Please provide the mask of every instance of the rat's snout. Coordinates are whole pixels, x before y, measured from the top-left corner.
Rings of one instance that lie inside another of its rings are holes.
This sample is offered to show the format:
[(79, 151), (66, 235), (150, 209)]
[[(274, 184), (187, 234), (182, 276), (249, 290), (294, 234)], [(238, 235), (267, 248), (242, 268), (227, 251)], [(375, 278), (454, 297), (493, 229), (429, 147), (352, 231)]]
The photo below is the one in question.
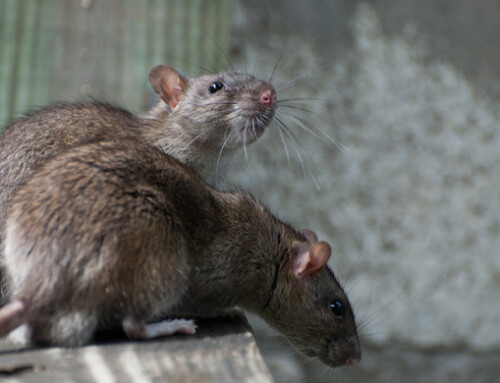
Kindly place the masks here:
[(350, 358), (346, 360), (345, 365), (346, 366), (353, 366), (357, 364), (358, 362), (359, 364), (360, 359), (356, 358)]
[(361, 348), (358, 340), (356, 339), (355, 341), (351, 342), (353, 345), (351, 353), (351, 355), (347, 357), (347, 358), (344, 363), (345, 366), (352, 366), (356, 365), (360, 362), (361, 358)]
[(346, 366), (353, 366), (359, 363), (361, 359), (361, 347), (359, 341), (357, 337), (351, 337), (341, 341), (332, 341), (329, 346), (328, 356), (328, 360), (324, 360), (325, 363), (333, 367)]
[(261, 90), (259, 97), (260, 104), (265, 106), (270, 105), (274, 105), (276, 102), (276, 93), (274, 89), (275, 88), (266, 88)]

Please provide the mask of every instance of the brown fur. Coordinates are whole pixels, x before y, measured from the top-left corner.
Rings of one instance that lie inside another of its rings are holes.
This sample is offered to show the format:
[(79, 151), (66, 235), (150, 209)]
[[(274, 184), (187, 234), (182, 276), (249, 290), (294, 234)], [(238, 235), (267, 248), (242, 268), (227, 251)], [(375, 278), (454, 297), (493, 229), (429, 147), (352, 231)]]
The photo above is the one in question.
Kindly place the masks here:
[[(288, 340), (300, 350), (332, 366), (359, 359), (359, 348), (354, 317), (347, 298), (326, 263), (331, 249), (309, 232), (298, 232), (269, 213), (265, 206), (243, 192), (225, 193), (208, 186), (195, 174), (176, 160), (149, 146), (123, 139), (123, 143), (107, 142), (81, 147), (52, 160), (29, 180), (14, 197), (6, 228), (5, 259), (14, 301), (25, 301), (27, 314), (22, 318), (32, 328), (32, 339), (37, 342), (67, 346), (81, 345), (89, 342), (95, 329), (101, 325), (119, 326), (127, 315), (142, 321), (156, 320), (161, 316), (190, 318), (217, 315), (236, 306), (256, 312), (285, 335)], [(341, 301), (345, 309), (343, 317), (336, 317), (328, 305), (334, 300)], [(299, 273), (294, 266), (299, 263), (305, 265)], [(337, 351), (339, 344), (351, 345)]]
[[(208, 182), (214, 184), (222, 172), (224, 162), (236, 148), (251, 143), (257, 139), (273, 117), (276, 103), (264, 105), (259, 102), (259, 95), (266, 91), (275, 93), (273, 86), (243, 73), (224, 73), (193, 78), (183, 77), (173, 69), (165, 66), (157, 66), (150, 72), (150, 81), (162, 99), (146, 114), (137, 116), (124, 109), (106, 103), (88, 102), (55, 105), (33, 112), (10, 124), (0, 138), (0, 256), (5, 221), (10, 202), (16, 190), (49, 160), (62, 153), (68, 152), (81, 145), (108, 140), (120, 141), (129, 138), (155, 146), (172, 155), (198, 172)], [(163, 82), (166, 77), (178, 79), (182, 89), (175, 89), (177, 100), (174, 109), (169, 104), (168, 89), (161, 90)], [(213, 94), (209, 92), (209, 85), (215, 81), (223, 82), (224, 88)]]

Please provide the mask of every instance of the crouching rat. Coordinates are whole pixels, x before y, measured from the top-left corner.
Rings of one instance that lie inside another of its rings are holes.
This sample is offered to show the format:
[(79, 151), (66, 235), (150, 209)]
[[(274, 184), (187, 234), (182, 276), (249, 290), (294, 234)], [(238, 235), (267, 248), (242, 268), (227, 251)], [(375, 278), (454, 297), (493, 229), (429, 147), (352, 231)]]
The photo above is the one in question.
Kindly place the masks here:
[(276, 107), (276, 94), (273, 86), (250, 75), (237, 72), (228, 72), (191, 78), (183, 76), (171, 67), (160, 65), (153, 68), (149, 75), (150, 83), (161, 99), (150, 111), (140, 117), (128, 111), (106, 103), (89, 102), (55, 105), (31, 113), (10, 124), (0, 138), (0, 245), (3, 237), (5, 220), (13, 194), (39, 167), (52, 158), (81, 145), (108, 140), (121, 140), (129, 138), (155, 146), (172, 155), (188, 166), (196, 170), (208, 183), (215, 184), (219, 180), (223, 169), (228, 163), (236, 149), (255, 141), (273, 119)]
[[(330, 366), (351, 365), (359, 361), (361, 353), (354, 316), (347, 297), (326, 263), (330, 256), (330, 246), (325, 242), (319, 242), (313, 232), (295, 230), (275, 217), (260, 203), (244, 192), (229, 193), (216, 190), (202, 181), (196, 173), (154, 147), (125, 140), (121, 142), (103, 142), (77, 148), (50, 161), (27, 182), (14, 196), (6, 226), (5, 261), (12, 300), (0, 311), (0, 336), (14, 329), (29, 341), (48, 345), (79, 346), (90, 342), (97, 328), (122, 326), (129, 338), (145, 339), (177, 332), (195, 333), (196, 327), (190, 318), (216, 316), (236, 306), (255, 312), (277, 329), (300, 351)], [(153, 323), (163, 318), (186, 318)]]

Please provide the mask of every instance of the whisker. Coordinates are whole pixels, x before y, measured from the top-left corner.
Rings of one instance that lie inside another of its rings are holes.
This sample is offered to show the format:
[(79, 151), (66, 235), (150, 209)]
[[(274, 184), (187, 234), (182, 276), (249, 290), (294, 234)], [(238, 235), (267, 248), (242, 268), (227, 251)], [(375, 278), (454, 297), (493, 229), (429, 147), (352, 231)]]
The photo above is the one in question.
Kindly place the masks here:
[[(327, 72), (320, 72), (317, 68), (308, 72), (301, 73), (297, 76), (288, 82), (276, 87), (276, 92), (284, 92), (288, 90), (303, 84), (316, 81), (325, 79), (326, 78), (331, 77), (331, 70)], [(325, 68), (329, 68), (330, 66), (329, 64), (325, 64), (318, 69)], [(312, 75), (318, 73), (318, 74), (314, 76)]]
[(296, 98), (292, 98), (280, 99), (276, 100), (276, 103), (279, 104), (283, 102), (298, 101), (302, 101), (306, 102), (311, 101), (330, 101), (327, 99), (318, 98), (306, 97), (298, 97)]
[[(215, 179), (217, 182), (218, 177), (219, 165), (222, 154), (227, 143), (230, 137), (233, 132), (231, 129), (225, 140), (222, 146), (217, 159), (215, 173)], [(225, 134), (227, 134), (227, 130), (230, 128), (227, 128)]]
[(342, 151), (348, 151), (347, 147), (346, 147), (339, 143), (322, 130), (311, 125), (303, 119), (289, 112), (281, 110), (277, 110), (282, 114), (289, 117), (297, 123), (300, 127), (316, 136), (316, 137), (321, 136), (325, 137), (329, 141), (337, 148)]
[(243, 148), (244, 156), (246, 160), (247, 162), (248, 160), (248, 155), (246, 143), (246, 136), (247, 135), (243, 134)]
[(292, 142), (294, 149), (298, 156), (302, 169), (304, 176), (305, 174), (305, 168), (304, 161), (299, 150), (297, 149), (299, 146), (297, 143), (297, 138), (289, 128), (287, 128), (281, 121), (283, 132), (287, 138), (289, 138)]
[(298, 156), (303, 170), (304, 176), (306, 168), (310, 176), (318, 191), (321, 189), (309, 165), (309, 163), (313, 162), (309, 155), (303, 148), (300, 144), (300, 142), (294, 133), (284, 124), (282, 126), (284, 130), (287, 134), (284, 136), (290, 136), (294, 139), (291, 140), (294, 148)]
[(257, 73), (258, 63), (256, 60), (254, 63), (253, 71), (252, 74), (255, 75)]
[(166, 60), (166, 62), (171, 62), (175, 63), (170, 65), (172, 66), (181, 65), (181, 63), (183, 64), (187, 64), (195, 68), (199, 69), (203, 73), (212, 73), (214, 72), (213, 68), (209, 68), (191, 60), (186, 59), (174, 56), (170, 54), (165, 56)]
[[(221, 53), (228, 64), (233, 73), (234, 72), (237, 71), (236, 70), (233, 64), (229, 58), (225, 51), (217, 41), (212, 37), (210, 33), (207, 33), (207, 31), (204, 32), (209, 39)], [(229, 71), (226, 65), (223, 64), (222, 60), (220, 60), (217, 55), (217, 60), (218, 62), (225, 70), (227, 72)]]
[(290, 158), (287, 146), (284, 139), (283, 135), (283, 131), (281, 125), (280, 127), (281, 120), (280, 122), (277, 118), (276, 121), (274, 123), (278, 128), (279, 133), (281, 141), (283, 145), (285, 152), (287, 160), (289, 166), (291, 166)]
[[(358, 327), (358, 333), (365, 335), (369, 334), (366, 331), (369, 326), (373, 325), (373, 323), (388, 306), (393, 304), (395, 300), (399, 299), (400, 296), (404, 294), (402, 291), (397, 294), (389, 301), (382, 305), (373, 313), (368, 316), (368, 310), (362, 319), (361, 317)], [(371, 307), (372, 297), (370, 294), (370, 301), (369, 305)], [(372, 331), (371, 334), (377, 334)]]
[(279, 65), (282, 61), (285, 55), (286, 51), (283, 51), (279, 58), (278, 59), (275, 65), (269, 78), (269, 83), (273, 83), (272, 82), (274, 78), (277, 74), (277, 69)]
[(181, 152), (182, 152), (186, 151), (189, 147), (201, 137), (205, 134), (207, 133), (205, 132), (198, 134), (195, 138), (190, 141), (186, 146), (182, 148)]
[(283, 104), (279, 104), (279, 108), (287, 108), (297, 110), (308, 113), (312, 115), (321, 119), (326, 122), (330, 122), (330, 121), (329, 117), (324, 114), (308, 109), (308, 108), (296, 105)]
[(253, 135), (255, 140), (257, 139), (256, 125), (256, 121), (254, 120), (253, 119), (251, 123)]
[[(344, 288), (348, 284), (355, 267), (357, 265), (361, 258), (361, 254), (359, 254), (353, 263), (350, 268), (343, 284)], [(349, 287), (349, 288), (351, 291), (353, 287)]]
[[(295, 59), (298, 55), (300, 51), (298, 50), (294, 50), (294, 53), (286, 63), (282, 65), (281, 69), (276, 71), (275, 76), (276, 77)], [(312, 40), (306, 44), (311, 45), (312, 45), (313, 42), (317, 40), (320, 36), (319, 35), (315, 37)], [(284, 54), (283, 55), (284, 57)]]
[(241, 50), (243, 53), (243, 59), (244, 73), (247, 74), (248, 74), (248, 70), (247, 65), (248, 62), (247, 51), (245, 44), (245, 40), (243, 39), (242, 43), (242, 47)]
[(194, 103), (190, 102), (192, 103), (186, 103), (187, 105), (200, 107), (204, 106), (223, 105), (235, 105), (238, 103), (236, 102), (214, 102), (198, 103)]

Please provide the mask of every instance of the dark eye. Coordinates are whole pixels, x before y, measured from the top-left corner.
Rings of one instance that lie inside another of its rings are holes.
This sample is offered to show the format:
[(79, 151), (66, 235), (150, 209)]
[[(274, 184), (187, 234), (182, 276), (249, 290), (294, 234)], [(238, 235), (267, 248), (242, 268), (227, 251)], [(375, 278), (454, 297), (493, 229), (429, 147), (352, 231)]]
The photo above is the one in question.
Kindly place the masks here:
[(332, 312), (335, 316), (342, 317), (344, 313), (344, 311), (342, 303), (338, 300), (335, 300), (330, 303), (330, 308)]
[(221, 82), (218, 81), (213, 83), (209, 86), (209, 92), (213, 94), (214, 93), (215, 93), (221, 89), (224, 88), (224, 84)]

